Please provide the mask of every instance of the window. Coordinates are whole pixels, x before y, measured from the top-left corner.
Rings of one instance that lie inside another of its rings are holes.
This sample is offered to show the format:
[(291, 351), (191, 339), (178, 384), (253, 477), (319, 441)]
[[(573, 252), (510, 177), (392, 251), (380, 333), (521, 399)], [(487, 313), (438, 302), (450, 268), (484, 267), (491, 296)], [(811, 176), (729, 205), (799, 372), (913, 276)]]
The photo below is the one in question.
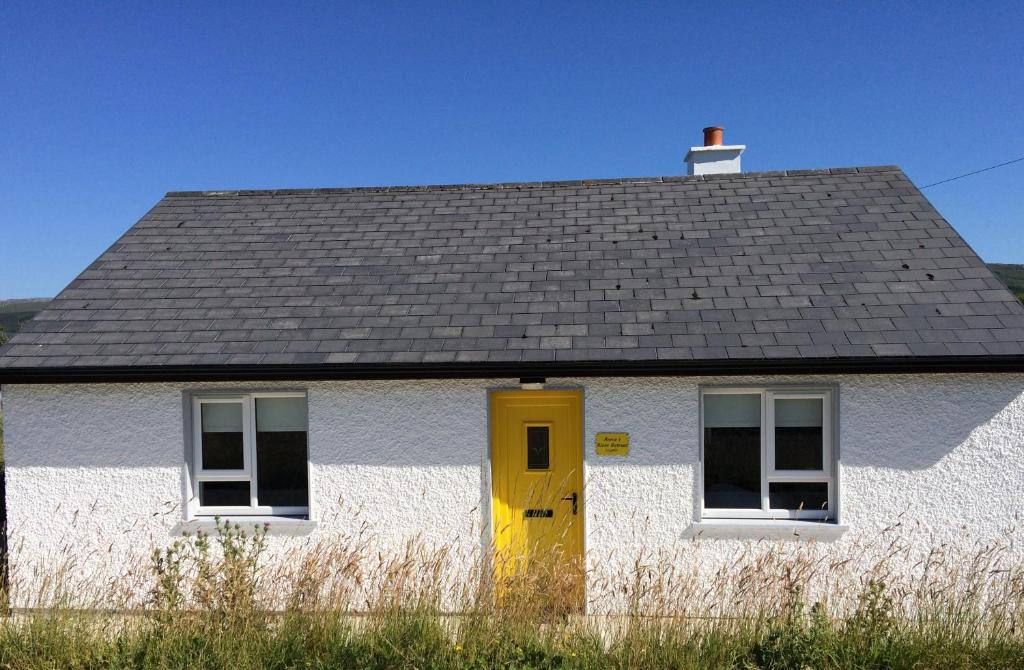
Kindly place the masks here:
[(821, 520), (834, 520), (836, 493), (834, 473), (832, 434), (833, 390), (747, 389), (704, 389), (701, 395), (702, 423), (703, 518), (775, 518)]
[(241, 395), (193, 397), (193, 511), (199, 516), (261, 514), (304, 516), (308, 514), (308, 496), (307, 399), (303, 393), (254, 393)]
[(527, 439), (526, 443), (527, 451), (527, 470), (548, 470), (550, 466), (549, 426), (529, 426), (527, 429)]

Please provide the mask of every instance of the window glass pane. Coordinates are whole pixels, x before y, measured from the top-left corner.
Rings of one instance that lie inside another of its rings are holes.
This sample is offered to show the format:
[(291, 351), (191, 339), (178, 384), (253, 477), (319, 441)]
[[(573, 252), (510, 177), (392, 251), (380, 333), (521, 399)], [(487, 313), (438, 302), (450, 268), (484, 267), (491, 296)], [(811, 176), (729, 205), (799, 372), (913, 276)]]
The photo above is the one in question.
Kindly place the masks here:
[(705, 508), (728, 508), (761, 509), (761, 469), (760, 394), (709, 394), (704, 396), (704, 488)]
[(204, 481), (199, 483), (200, 499), (200, 506), (250, 506), (250, 483), (247, 481), (235, 482)]
[(776, 399), (775, 404), (775, 470), (804, 470), (819, 471), (823, 470), (823, 400), (819, 398), (813, 399)]
[(281, 397), (277, 398), (256, 398), (257, 417), (256, 415), (257, 430), (261, 432), (304, 432), (307, 428), (307, 401), (305, 397)]
[(202, 468), (206, 470), (239, 470), (244, 469), (242, 419), (242, 403), (201, 403), (202, 461)]
[(705, 394), (704, 399), (704, 413), (703, 422), (705, 427), (727, 427), (731, 428), (746, 427), (759, 427), (761, 422), (761, 396), (757, 394)]
[(771, 509), (798, 510), (828, 510), (828, 484), (824, 482), (818, 483), (790, 482), (774, 482), (769, 484), (769, 493), (770, 505)]
[(306, 417), (306, 398), (256, 398), (257, 499), (259, 505), (272, 506), (308, 506), (308, 467)]
[(545, 426), (534, 426), (532, 427), (527, 427), (527, 468), (530, 470), (546, 470), (550, 468), (549, 428)]

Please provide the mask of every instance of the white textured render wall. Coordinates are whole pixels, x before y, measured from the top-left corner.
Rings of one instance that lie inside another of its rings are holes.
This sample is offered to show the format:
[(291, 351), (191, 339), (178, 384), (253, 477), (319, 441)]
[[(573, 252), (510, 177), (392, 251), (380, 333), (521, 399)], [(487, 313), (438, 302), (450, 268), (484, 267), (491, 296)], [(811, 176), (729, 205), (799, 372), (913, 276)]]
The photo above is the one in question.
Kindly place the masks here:
[[(774, 385), (778, 384), (837, 385), (839, 392), (839, 504), (843, 525), (850, 529), (835, 545), (837, 555), (850, 555), (855, 544), (869, 544), (885, 530), (899, 524), (899, 535), (920, 544), (922, 550), (943, 545), (968, 551), (980, 543), (1005, 539), (1024, 511), (1024, 375), (853, 375), (828, 377), (607, 379), (587, 391), (587, 444), (591, 446), (595, 431), (630, 431), (633, 451), (628, 459), (588, 457), (588, 551), (594, 555), (619, 557), (608, 563), (626, 565), (643, 550), (671, 552), (689, 537), (688, 528), (700, 516), (698, 400), (700, 385)], [(712, 572), (758, 540), (698, 539), (699, 547), (686, 547), (689, 560)], [(1015, 549), (1024, 560), (1024, 547), (1017, 543)]]
[[(702, 384), (836, 384), (840, 395), (840, 506), (849, 531), (836, 545), (836, 551), (898, 522), (923, 543), (961, 545), (1002, 537), (1024, 501), (1024, 375), (860, 375), (819, 377), (549, 379), (550, 386), (582, 386), (585, 390), (587, 548), (605, 569), (625, 565), (638, 552), (686, 547), (691, 558), (708, 568), (718, 566), (752, 540), (687, 539), (699, 502), (698, 387)], [(82, 574), (117, 575), (143, 564), (152, 547), (168, 543), (183, 514), (184, 452), (182, 393), (186, 390), (241, 388), (238, 384), (31, 385), (3, 387), (8, 513), (14, 583), (29, 579), (34, 570), (70, 559)], [(244, 385), (249, 389), (306, 388), (309, 395), (312, 513), (319, 524), (307, 538), (273, 537), (278, 549), (337, 536), (367, 535), (384, 551), (397, 551), (412, 535), (432, 544), (450, 544), (467, 556), (478, 550), (488, 512), (487, 419), (486, 393), (489, 388), (515, 387), (514, 380), (450, 380), (446, 381), (273, 383)], [(593, 435), (599, 431), (630, 432), (632, 447), (628, 458), (599, 458), (593, 455)]]

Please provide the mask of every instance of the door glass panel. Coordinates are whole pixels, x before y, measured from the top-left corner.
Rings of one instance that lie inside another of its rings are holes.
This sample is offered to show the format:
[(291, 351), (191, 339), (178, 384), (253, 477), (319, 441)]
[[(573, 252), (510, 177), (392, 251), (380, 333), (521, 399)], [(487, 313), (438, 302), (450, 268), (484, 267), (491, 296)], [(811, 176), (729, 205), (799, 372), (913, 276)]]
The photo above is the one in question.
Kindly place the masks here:
[(250, 483), (246, 481), (236, 482), (202, 481), (199, 485), (201, 506), (250, 506)]
[(202, 469), (207, 470), (242, 470), (244, 466), (243, 445), (243, 415), (241, 403), (201, 403)]
[(532, 426), (527, 428), (527, 468), (530, 470), (546, 470), (550, 468), (550, 458), (549, 427), (545, 426)]
[(704, 396), (704, 495), (706, 508), (761, 509), (761, 398), (759, 394), (709, 394)]
[(256, 420), (257, 494), (258, 504), (269, 506), (307, 506), (308, 501), (307, 431), (306, 397), (256, 398)]
[(775, 470), (800, 470), (823, 471), (823, 400), (819, 398), (810, 399), (776, 399), (775, 404)]
[(824, 482), (816, 483), (794, 482), (771, 482), (769, 486), (770, 507), (774, 509), (787, 510), (828, 510), (828, 484)]

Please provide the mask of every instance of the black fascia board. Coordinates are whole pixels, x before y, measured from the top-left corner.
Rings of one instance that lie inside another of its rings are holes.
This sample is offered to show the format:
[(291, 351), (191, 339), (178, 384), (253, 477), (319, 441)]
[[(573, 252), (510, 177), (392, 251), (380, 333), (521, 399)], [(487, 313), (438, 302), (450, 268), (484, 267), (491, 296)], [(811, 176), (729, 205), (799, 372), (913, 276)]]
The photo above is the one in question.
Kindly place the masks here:
[(495, 363), (482, 362), (407, 364), (303, 364), (229, 365), (16, 367), (0, 368), (0, 384), (95, 383), (197, 381), (431, 379), (514, 377), (584, 377), (736, 375), (933, 373), (1024, 373), (1024, 356), (974, 356), (740, 359), (541, 362)]

